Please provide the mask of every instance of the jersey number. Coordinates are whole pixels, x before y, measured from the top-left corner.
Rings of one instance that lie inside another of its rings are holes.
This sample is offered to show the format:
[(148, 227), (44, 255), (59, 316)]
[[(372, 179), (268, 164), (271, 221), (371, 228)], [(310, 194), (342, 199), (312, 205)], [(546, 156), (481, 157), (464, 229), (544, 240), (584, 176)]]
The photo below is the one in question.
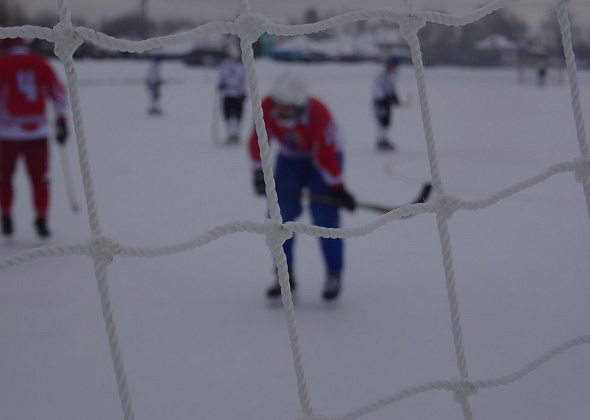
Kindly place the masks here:
[(22, 93), (25, 97), (28, 102), (34, 102), (37, 100), (38, 96), (37, 86), (35, 80), (35, 75), (33, 71), (29, 70), (25, 70), (23, 71), (19, 71), (16, 73), (17, 79), (17, 83), (18, 91)]

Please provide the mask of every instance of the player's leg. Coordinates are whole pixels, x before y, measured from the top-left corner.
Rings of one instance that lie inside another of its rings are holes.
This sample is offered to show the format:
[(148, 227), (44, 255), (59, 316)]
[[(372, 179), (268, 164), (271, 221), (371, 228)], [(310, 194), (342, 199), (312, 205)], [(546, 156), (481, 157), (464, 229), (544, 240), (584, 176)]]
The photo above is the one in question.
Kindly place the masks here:
[(234, 121), (235, 98), (228, 96), (224, 96), (223, 101), (223, 114), (227, 136), (226, 141), (227, 144), (231, 144), (234, 143), (234, 135), (235, 125)]
[(0, 140), (0, 206), (2, 226), (2, 234), (8, 236), (13, 235), (13, 224), (11, 211), (13, 202), (14, 194), (12, 180), (18, 159), (21, 141), (14, 141)]
[(229, 113), (227, 123), (228, 139), (228, 143), (232, 144), (239, 143), (240, 138), (241, 124), (241, 119), (244, 99), (243, 95), (238, 97), (233, 97), (229, 98)]
[(374, 101), (374, 107), (376, 122), (376, 132), (377, 142), (376, 146), (378, 150), (385, 151), (393, 151), (395, 148), (394, 144), (389, 140), (388, 134), (391, 121), (391, 107), (388, 101), (386, 99), (382, 100)]
[(151, 115), (161, 115), (160, 100), (160, 86), (157, 84), (150, 84), (148, 87), (150, 95), (150, 106), (147, 112)]
[(32, 186), (33, 196), (33, 204), (36, 215), (35, 226), (38, 236), (44, 238), (51, 236), (47, 224), (47, 218), (49, 202), (48, 158), (49, 150), (47, 138), (41, 140), (27, 141), (24, 153), (27, 169)]
[[(277, 157), (274, 173), (276, 189), (283, 222), (292, 221), (296, 220), (302, 212), (301, 197), (301, 193), (305, 180), (306, 160), (292, 159), (279, 154)], [(293, 275), (294, 260), (293, 249), (295, 241), (295, 235), (283, 243), (283, 251), (285, 252), (289, 273), (291, 289), (294, 290), (296, 286), (295, 279)], [(277, 279), (267, 291), (267, 296), (272, 298), (281, 296), (280, 286)]]
[[(344, 242), (342, 238), (319, 238), (321, 248), (326, 267), (326, 277), (322, 297), (326, 300), (333, 300), (337, 298), (341, 289), (342, 272), (344, 267), (343, 254)], [(310, 202), (310, 209), (313, 223), (318, 226), (329, 228), (340, 228), (340, 216), (339, 207), (315, 201)], [(309, 182), (310, 193), (316, 195), (325, 196), (330, 194), (329, 188), (324, 182), (318, 171), (314, 168)]]

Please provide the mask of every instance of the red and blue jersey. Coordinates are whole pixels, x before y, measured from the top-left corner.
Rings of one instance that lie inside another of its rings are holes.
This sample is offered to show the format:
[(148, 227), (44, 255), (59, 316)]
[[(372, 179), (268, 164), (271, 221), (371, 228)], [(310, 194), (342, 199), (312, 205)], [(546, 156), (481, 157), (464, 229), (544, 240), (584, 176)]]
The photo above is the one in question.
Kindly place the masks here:
[[(320, 173), (325, 183), (333, 189), (343, 185), (341, 166), (338, 159), (341, 152), (342, 137), (327, 107), (317, 99), (312, 97), (308, 101), (302, 112), (297, 119), (289, 124), (285, 124), (278, 119), (273, 108), (273, 99), (269, 96), (262, 101), (264, 119), (269, 141), (276, 140), (280, 148), (279, 153), (292, 158), (311, 159), (314, 165)], [(260, 152), (257, 133), (254, 129), (250, 137), (249, 144), (250, 156), (255, 169), (261, 169)]]

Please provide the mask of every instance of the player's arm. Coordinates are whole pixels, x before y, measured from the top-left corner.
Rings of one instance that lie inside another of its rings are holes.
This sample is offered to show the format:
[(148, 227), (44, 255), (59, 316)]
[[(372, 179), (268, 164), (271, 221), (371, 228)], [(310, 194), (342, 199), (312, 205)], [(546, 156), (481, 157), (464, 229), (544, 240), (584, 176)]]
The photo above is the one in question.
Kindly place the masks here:
[[(254, 125), (249, 139), (248, 146), (253, 172), (253, 183), (256, 194), (261, 195), (265, 195), (265, 186), (263, 177), (261, 157), (260, 156), (260, 149), (258, 141), (258, 136)], [(270, 114), (271, 98), (267, 97), (262, 102), (262, 106), (265, 122), (268, 127), (267, 119)], [(267, 128), (268, 140), (270, 143), (271, 133)]]
[(64, 145), (67, 140), (68, 136), (68, 129), (66, 116), (67, 114), (67, 91), (53, 70), (48, 63), (45, 63), (45, 68), (44, 72), (46, 76), (48, 91), (49, 96), (55, 105), (57, 117), (55, 135), (57, 143)]
[(321, 107), (316, 114), (312, 124), (316, 125), (314, 132), (318, 134), (314, 144), (313, 155), (315, 164), (334, 197), (340, 206), (352, 212), (356, 207), (356, 199), (344, 186), (341, 162), (340, 146), (342, 142), (341, 135), (335, 123), (327, 110)]
[(60, 81), (54, 71), (48, 63), (45, 63), (43, 72), (44, 71), (46, 83), (48, 88), (47, 93), (48, 91), (49, 96), (55, 105), (58, 118), (66, 118), (67, 112), (67, 92), (65, 87)]

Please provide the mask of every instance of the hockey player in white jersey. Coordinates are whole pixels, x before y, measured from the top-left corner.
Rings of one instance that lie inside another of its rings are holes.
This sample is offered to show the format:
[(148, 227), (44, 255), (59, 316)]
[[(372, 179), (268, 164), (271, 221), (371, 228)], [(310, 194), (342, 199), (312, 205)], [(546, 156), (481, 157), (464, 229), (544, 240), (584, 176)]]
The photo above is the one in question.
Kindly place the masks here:
[(243, 111), (243, 104), (247, 93), (245, 68), (240, 58), (240, 53), (238, 47), (232, 45), (227, 51), (227, 57), (221, 63), (219, 67), (219, 79), (217, 87), (222, 98), (223, 114), (226, 127), (227, 139), (227, 144), (237, 144), (240, 140), (241, 123)]
[(395, 144), (389, 138), (389, 131), (392, 121), (392, 106), (400, 105), (396, 85), (397, 71), (400, 61), (399, 57), (390, 57), (387, 61), (385, 67), (377, 76), (374, 81), (373, 88), (373, 104), (376, 122), (376, 132), (377, 142), (376, 146), (378, 150), (387, 151), (395, 151)]

